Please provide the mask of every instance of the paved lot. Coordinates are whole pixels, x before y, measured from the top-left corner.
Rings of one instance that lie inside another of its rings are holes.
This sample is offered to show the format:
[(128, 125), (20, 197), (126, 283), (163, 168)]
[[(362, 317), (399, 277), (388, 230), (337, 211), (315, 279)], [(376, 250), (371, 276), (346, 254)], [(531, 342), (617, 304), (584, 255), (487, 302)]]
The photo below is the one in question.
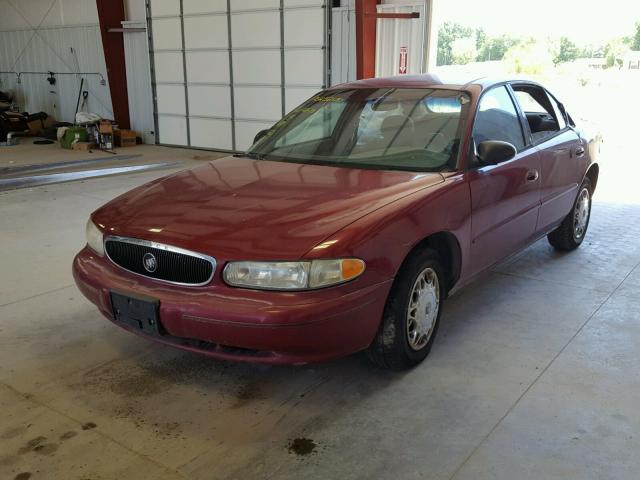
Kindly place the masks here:
[[(70, 271), (71, 258), (84, 242), (84, 225), (89, 212), (122, 191), (167, 172), (151, 172), (0, 193), (0, 376), (0, 478), (60, 479), (152, 478), (157, 479), (317, 478), (462, 479), (633, 479), (640, 470), (640, 348), (640, 194), (619, 197), (611, 176), (596, 195), (590, 232), (582, 249), (567, 255), (556, 254), (543, 240), (488, 273), (447, 302), (440, 331), (428, 362), (402, 375), (373, 369), (361, 354), (328, 365), (291, 368), (227, 363), (169, 349), (128, 334), (104, 320), (74, 287)], [(620, 186), (629, 180), (621, 175)]]

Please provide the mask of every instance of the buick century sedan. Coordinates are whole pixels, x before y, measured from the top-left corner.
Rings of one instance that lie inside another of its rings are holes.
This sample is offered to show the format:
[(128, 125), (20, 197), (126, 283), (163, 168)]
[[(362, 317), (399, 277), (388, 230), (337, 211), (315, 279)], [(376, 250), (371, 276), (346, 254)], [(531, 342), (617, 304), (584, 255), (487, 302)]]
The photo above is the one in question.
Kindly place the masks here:
[(531, 81), (480, 79), (449, 82), (432, 75), (361, 80), (321, 91), (257, 137), (248, 152), (220, 159), (151, 182), (122, 195), (94, 212), (87, 224), (87, 245), (74, 259), (73, 272), (78, 288), (108, 319), (124, 329), (162, 343), (224, 359), (296, 364), (324, 361), (366, 350), (374, 362), (386, 368), (404, 369), (423, 361), (432, 347), (446, 298), (489, 267), (545, 236), (553, 248), (570, 252), (583, 242), (589, 225), (592, 197), (598, 181), (599, 136), (591, 136), (576, 124), (562, 103), (544, 87)]

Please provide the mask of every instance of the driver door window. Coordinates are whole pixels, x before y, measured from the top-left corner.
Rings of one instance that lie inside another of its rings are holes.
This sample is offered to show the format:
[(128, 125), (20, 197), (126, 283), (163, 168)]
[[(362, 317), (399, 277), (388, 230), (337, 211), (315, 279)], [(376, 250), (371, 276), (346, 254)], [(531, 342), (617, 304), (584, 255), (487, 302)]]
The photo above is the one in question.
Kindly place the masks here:
[(519, 151), (523, 149), (525, 145), (524, 137), (522, 127), (517, 111), (510, 95), (505, 87), (501, 86), (490, 90), (482, 96), (474, 125), (473, 135), (476, 145), (487, 140), (497, 140), (511, 143)]

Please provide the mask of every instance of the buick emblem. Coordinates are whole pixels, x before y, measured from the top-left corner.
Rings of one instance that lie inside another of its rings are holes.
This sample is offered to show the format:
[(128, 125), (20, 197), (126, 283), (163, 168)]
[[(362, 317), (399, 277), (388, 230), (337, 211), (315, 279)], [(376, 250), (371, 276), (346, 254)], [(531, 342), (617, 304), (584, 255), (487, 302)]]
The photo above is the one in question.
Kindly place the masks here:
[(146, 253), (143, 257), (143, 266), (146, 271), (150, 273), (152, 273), (156, 271), (157, 267), (157, 261), (155, 256), (151, 253)]

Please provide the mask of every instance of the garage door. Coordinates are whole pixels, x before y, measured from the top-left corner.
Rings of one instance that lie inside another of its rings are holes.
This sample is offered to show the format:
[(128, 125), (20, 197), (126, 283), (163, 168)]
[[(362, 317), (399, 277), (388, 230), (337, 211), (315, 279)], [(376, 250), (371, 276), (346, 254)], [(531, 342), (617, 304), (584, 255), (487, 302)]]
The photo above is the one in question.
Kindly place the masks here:
[(328, 84), (327, 53), (328, 18), (324, 0), (150, 0), (147, 4), (157, 140), (161, 144), (228, 150), (243, 150), (249, 147), (257, 131), (271, 126), (287, 112)]

